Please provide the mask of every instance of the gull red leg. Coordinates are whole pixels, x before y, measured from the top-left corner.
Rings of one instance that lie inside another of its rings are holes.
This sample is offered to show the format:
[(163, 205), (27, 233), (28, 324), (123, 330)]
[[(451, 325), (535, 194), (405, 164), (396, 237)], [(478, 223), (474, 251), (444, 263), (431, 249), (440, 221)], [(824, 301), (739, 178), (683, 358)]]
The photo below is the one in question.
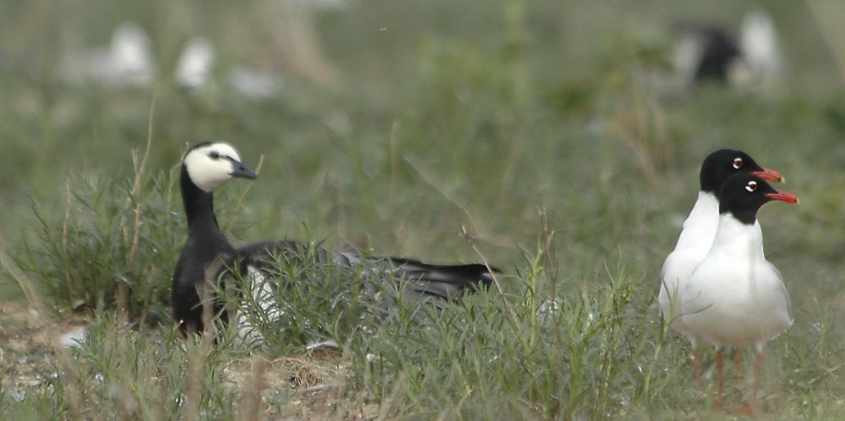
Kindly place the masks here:
[(716, 366), (717, 387), (716, 396), (714, 400), (714, 409), (722, 409), (722, 399), (724, 395), (724, 390), (723, 353), (721, 349), (716, 350), (715, 362)]
[(734, 363), (735, 377), (738, 384), (740, 384), (743, 378), (742, 361), (741, 363), (742, 357), (742, 352), (741, 348), (737, 347), (734, 351)]
[[(748, 402), (743, 403), (738, 407), (734, 413), (735, 415), (748, 416), (754, 416), (755, 412), (755, 404), (753, 395), (754, 391), (752, 391), (752, 399), (750, 403)], [(737, 371), (736, 378), (737, 376), (737, 382), (741, 387), (741, 381), (744, 376), (741, 365), (742, 350), (738, 346), (735, 350), (734, 358), (735, 368)]]
[(763, 350), (758, 350), (754, 363), (753, 372), (753, 380), (751, 400), (751, 405), (754, 410), (762, 409), (758, 400), (758, 393), (760, 389), (763, 368), (765, 360), (765, 354)]
[(753, 375), (751, 396), (749, 400), (741, 405), (739, 407), (735, 412), (736, 415), (751, 416), (757, 415), (763, 410), (757, 397), (760, 387), (760, 383), (765, 356), (762, 350), (758, 350), (753, 365)]
[(693, 380), (696, 385), (701, 386), (702, 381), (701, 380), (702, 371), (701, 366), (701, 354), (699, 350), (694, 350), (691, 355), (692, 368), (693, 374)]

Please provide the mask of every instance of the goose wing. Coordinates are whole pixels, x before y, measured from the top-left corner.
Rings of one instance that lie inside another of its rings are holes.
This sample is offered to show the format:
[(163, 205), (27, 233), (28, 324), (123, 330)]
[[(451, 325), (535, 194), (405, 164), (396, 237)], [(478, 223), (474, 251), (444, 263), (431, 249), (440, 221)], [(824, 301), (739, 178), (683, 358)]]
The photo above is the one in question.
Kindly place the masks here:
[(472, 291), (482, 287), (489, 287), (493, 281), (494, 274), (502, 272), (495, 268), (480, 264), (439, 265), (426, 263), (413, 259), (398, 257), (379, 258), (390, 267), (398, 275), (409, 281), (409, 288), (413, 293), (445, 299), (457, 298), (464, 293)]
[(342, 269), (357, 270), (362, 272), (373, 293), (377, 290), (376, 284), (385, 282), (392, 279), (401, 279), (405, 281), (403, 292), (418, 298), (432, 297), (447, 300), (458, 298), (465, 293), (492, 285), (494, 273), (502, 273), (499, 269), (476, 263), (470, 264), (444, 265), (426, 263), (416, 259), (401, 257), (366, 256), (354, 251), (339, 251), (329, 252), (318, 243), (308, 243), (286, 240), (255, 243), (239, 248), (235, 254), (236, 264), (240, 266), (241, 275), (246, 276), (250, 270), (257, 270), (265, 274), (278, 274), (279, 259), (295, 262), (299, 260), (331, 265)]

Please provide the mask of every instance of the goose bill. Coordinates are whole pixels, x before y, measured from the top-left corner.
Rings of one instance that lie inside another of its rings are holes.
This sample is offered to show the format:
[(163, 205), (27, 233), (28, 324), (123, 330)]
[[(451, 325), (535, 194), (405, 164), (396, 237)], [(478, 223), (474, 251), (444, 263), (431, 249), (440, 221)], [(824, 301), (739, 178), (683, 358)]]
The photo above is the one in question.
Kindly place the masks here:
[(245, 178), (250, 179), (256, 179), (257, 177), (256, 173), (252, 170), (244, 165), (243, 163), (232, 160), (233, 168), (231, 175), (233, 177)]

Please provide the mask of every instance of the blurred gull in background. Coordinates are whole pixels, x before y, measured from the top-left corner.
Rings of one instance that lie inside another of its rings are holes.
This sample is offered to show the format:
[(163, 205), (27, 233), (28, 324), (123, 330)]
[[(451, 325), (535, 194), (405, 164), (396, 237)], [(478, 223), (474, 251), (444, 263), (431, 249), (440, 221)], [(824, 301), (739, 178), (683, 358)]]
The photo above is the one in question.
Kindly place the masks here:
[(132, 22), (123, 22), (115, 28), (109, 48), (104, 47), (72, 52), (65, 56), (60, 65), (60, 76), (66, 81), (78, 83), (94, 82), (106, 85), (115, 86), (138, 87), (150, 84), (154, 75), (154, 67), (151, 56), (149, 39), (145, 31), (138, 25)]
[[(155, 65), (152, 57), (149, 36), (138, 24), (131, 22), (123, 22), (115, 29), (109, 47), (76, 51), (66, 54), (60, 65), (60, 74), (63, 80), (73, 83), (93, 83), (115, 88), (148, 86), (154, 81)], [(214, 67), (217, 61), (217, 54), (211, 42), (206, 37), (196, 36), (188, 41), (178, 60), (174, 73), (174, 79), (179, 86), (192, 91), (202, 90), (214, 80)], [(235, 65), (224, 74), (226, 86), (243, 97), (256, 100), (269, 98), (278, 94), (282, 84), (281, 78), (277, 75), (241, 65)]]
[(254, 99), (266, 99), (274, 96), (279, 92), (283, 82), (281, 78), (271, 73), (243, 66), (236, 66), (230, 72), (227, 78), (228, 84), (234, 91), (247, 98)]
[[(189, 90), (201, 90), (213, 80), (216, 57), (215, 49), (205, 37), (194, 37), (188, 42), (179, 59), (175, 72), (175, 79), (178, 85)], [(225, 80), (229, 88), (245, 98), (254, 99), (265, 99), (270, 98), (278, 94), (281, 84), (281, 78), (271, 73), (261, 71), (241, 65), (236, 65), (229, 70)]]
[(784, 65), (777, 38), (777, 34), (774, 23), (770, 16), (762, 11), (755, 11), (745, 15), (742, 25), (741, 34), (741, 49), (743, 53), (751, 74), (757, 77), (756, 82), (766, 85), (775, 84), (780, 80), (784, 69)]
[(690, 22), (678, 25), (680, 36), (675, 48), (673, 61), (677, 74), (686, 87), (710, 81), (730, 84), (736, 87), (768, 92), (776, 88), (783, 71), (782, 55), (779, 50), (776, 31), (773, 21), (769, 15), (762, 11), (752, 11), (744, 17), (738, 37), (722, 26)]
[(212, 68), (215, 58), (215, 53), (209, 41), (203, 37), (194, 37), (189, 40), (180, 57), (175, 72), (175, 80), (181, 86), (188, 89), (198, 89), (210, 81)]

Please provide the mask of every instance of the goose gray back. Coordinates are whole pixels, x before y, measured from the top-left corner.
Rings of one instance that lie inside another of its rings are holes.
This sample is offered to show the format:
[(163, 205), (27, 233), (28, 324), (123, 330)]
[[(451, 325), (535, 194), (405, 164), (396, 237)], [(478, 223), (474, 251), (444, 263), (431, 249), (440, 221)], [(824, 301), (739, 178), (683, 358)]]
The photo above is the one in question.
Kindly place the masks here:
[[(241, 266), (240, 275), (248, 284), (242, 288), (242, 294), (251, 294), (250, 299), (241, 304), (235, 320), (238, 338), (250, 345), (260, 345), (265, 341), (261, 330), (282, 321), (286, 314), (285, 296), (294, 285), (304, 282), (325, 282), (326, 275), (342, 282), (360, 281), (362, 297), (369, 301), (372, 309), (385, 316), (394, 311), (397, 298), (390, 293), (382, 294), (385, 289), (395, 291), (386, 282), (395, 282), (403, 302), (418, 305), (434, 305), (439, 307), (442, 303), (458, 299), (465, 294), (492, 285), (494, 273), (501, 271), (483, 264), (461, 264), (441, 265), (425, 263), (418, 260), (399, 257), (373, 256), (353, 250), (339, 251), (329, 251), (320, 246), (288, 240), (252, 243), (237, 250), (236, 263)], [(287, 267), (290, 263), (303, 262), (307, 264), (331, 265), (333, 269), (327, 269), (330, 275), (320, 274), (320, 280), (309, 279), (301, 274), (292, 279), (280, 269), (280, 262)], [(324, 337), (315, 337), (311, 340), (324, 340)]]

